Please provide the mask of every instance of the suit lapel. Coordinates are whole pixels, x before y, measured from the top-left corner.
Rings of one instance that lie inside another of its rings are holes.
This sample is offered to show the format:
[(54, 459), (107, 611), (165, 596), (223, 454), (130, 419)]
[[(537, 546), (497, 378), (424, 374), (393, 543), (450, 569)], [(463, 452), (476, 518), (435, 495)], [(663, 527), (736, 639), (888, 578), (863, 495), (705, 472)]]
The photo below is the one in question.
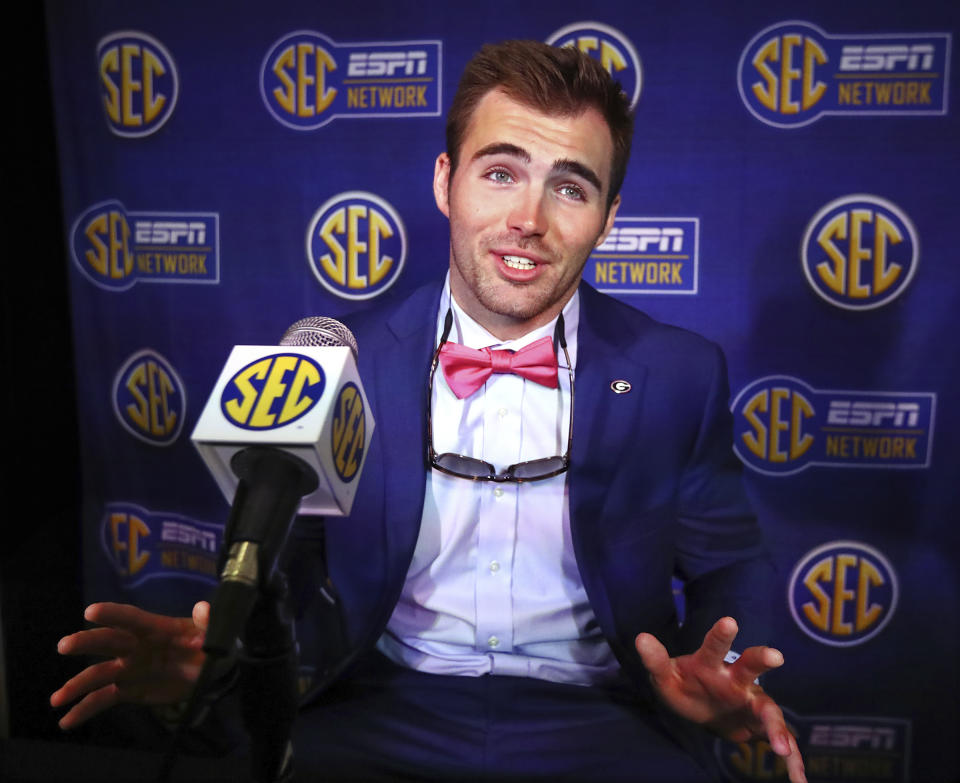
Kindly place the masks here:
[(377, 425), (383, 447), (384, 533), (387, 550), (388, 585), (402, 585), (416, 541), (421, 519), (425, 482), (426, 391), (430, 360), (435, 340), (436, 319), (440, 290), (439, 286), (428, 286), (408, 298), (386, 321), (386, 337), (378, 347), (369, 369), (377, 396), (375, 407), (380, 413)]
[(582, 285), (580, 326), (578, 332), (578, 355), (576, 373), (573, 452), (571, 456), (571, 495), (576, 497), (576, 510), (595, 517), (603, 508), (605, 493), (613, 478), (630, 459), (630, 450), (635, 447), (648, 367), (629, 350), (632, 334), (624, 333), (622, 324), (610, 320), (606, 313), (608, 306), (598, 294), (589, 287)]
[(608, 512), (608, 504), (615, 504), (623, 490), (623, 472), (630, 470), (637, 447), (648, 367), (629, 351), (633, 335), (625, 332), (623, 324), (609, 319), (609, 303), (586, 285), (581, 285), (581, 312), (578, 333), (573, 446), (569, 482), (569, 501), (572, 540), (580, 574), (599, 624), (621, 661), (629, 659), (629, 652), (618, 643), (612, 602), (604, 576), (604, 564), (609, 556), (604, 546), (622, 521), (617, 514)]

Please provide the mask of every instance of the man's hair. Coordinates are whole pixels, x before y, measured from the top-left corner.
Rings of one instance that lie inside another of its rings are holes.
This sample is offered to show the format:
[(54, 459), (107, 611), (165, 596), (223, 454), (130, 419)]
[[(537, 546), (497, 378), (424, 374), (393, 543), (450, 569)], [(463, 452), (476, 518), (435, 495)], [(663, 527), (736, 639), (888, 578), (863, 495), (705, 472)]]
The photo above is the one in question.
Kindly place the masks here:
[(513, 40), (497, 44), (486, 44), (469, 62), (462, 76), (447, 117), (446, 142), (452, 173), (457, 168), (460, 149), (476, 106), (488, 92), (498, 88), (514, 101), (547, 115), (573, 117), (592, 107), (602, 115), (611, 132), (613, 151), (607, 207), (611, 205), (622, 185), (631, 147), (633, 120), (628, 99), (619, 83), (615, 82), (599, 62), (572, 47), (555, 47), (537, 41)]

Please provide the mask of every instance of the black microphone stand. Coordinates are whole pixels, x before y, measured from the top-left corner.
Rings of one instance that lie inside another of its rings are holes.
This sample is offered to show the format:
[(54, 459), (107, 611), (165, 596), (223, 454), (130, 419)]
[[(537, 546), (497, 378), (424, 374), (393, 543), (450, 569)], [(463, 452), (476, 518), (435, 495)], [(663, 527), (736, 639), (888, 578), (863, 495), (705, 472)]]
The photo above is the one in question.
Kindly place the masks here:
[(241, 712), (244, 727), (250, 738), (251, 772), (254, 783), (289, 783), (293, 778), (293, 750), (291, 734), (298, 707), (298, 659), (293, 622), (287, 606), (287, 586), (285, 576), (278, 570), (274, 570), (274, 577), (260, 596), (254, 607), (241, 639), (238, 659)]
[(212, 704), (229, 689), (222, 687), (224, 669), (234, 658), (237, 665), (229, 684), (239, 680), (242, 719), (251, 742), (251, 772), (254, 783), (288, 783), (293, 777), (291, 731), (298, 705), (297, 670), (297, 649), (292, 620), (286, 605), (287, 589), (286, 579), (276, 564), (302, 497), (317, 488), (317, 475), (305, 462), (282, 451), (255, 446), (235, 454), (231, 466), (240, 479), (225, 532), (221, 580), (212, 598), (210, 620), (203, 647), (207, 656), (185, 714), (163, 766), (160, 781), (168, 780), (174, 762), (178, 740), (185, 728), (198, 724)]

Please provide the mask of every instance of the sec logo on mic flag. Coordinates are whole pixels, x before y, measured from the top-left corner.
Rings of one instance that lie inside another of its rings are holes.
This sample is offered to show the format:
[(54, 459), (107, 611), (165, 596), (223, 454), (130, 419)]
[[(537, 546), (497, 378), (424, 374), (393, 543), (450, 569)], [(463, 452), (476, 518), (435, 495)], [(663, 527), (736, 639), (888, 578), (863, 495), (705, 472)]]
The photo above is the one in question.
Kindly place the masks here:
[(363, 457), (365, 438), (365, 422), (363, 398), (357, 386), (353, 383), (348, 383), (340, 389), (334, 408), (333, 425), (331, 429), (331, 444), (334, 463), (338, 476), (345, 482), (351, 481), (358, 473)]
[(296, 354), (276, 354), (258, 359), (244, 367), (230, 379), (221, 397), (221, 410), (229, 421), (244, 429), (261, 430), (285, 426), (305, 415), (321, 398), (324, 386), (324, 374), (320, 365), (308, 357)]

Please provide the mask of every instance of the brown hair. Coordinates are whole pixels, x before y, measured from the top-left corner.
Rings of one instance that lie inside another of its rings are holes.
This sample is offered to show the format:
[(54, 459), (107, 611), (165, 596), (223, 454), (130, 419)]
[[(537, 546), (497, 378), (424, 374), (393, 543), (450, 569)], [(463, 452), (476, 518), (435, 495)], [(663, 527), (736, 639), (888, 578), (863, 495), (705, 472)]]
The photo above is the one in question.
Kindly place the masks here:
[(481, 99), (493, 89), (500, 89), (511, 99), (545, 114), (557, 116), (575, 116), (592, 107), (599, 111), (608, 125), (613, 143), (613, 150), (607, 208), (620, 191), (629, 157), (633, 127), (633, 120), (628, 99), (618, 82), (614, 81), (598, 61), (572, 47), (555, 47), (537, 41), (513, 40), (497, 44), (486, 44), (467, 64), (447, 117), (446, 142), (452, 173), (456, 170), (460, 148), (474, 110)]

